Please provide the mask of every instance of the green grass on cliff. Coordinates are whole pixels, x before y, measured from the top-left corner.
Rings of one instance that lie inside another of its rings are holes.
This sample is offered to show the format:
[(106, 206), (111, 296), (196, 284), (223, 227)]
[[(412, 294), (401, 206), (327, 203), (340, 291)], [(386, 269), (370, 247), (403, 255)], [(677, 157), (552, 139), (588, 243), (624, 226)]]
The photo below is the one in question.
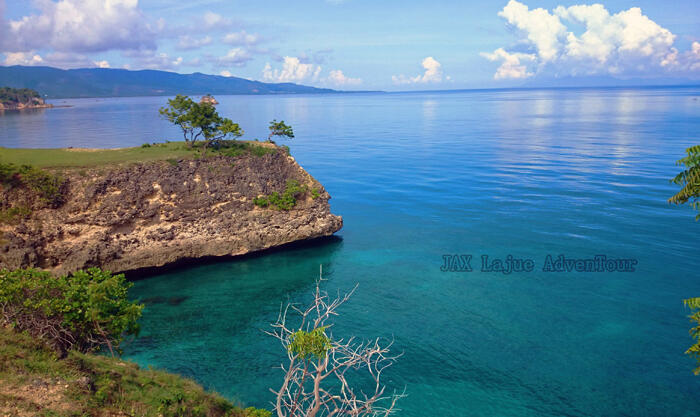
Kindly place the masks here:
[[(170, 143), (150, 144), (138, 147), (111, 149), (46, 148), (42, 149), (12, 148), (0, 148), (0, 163), (12, 163), (16, 165), (29, 165), (41, 168), (73, 168), (115, 165), (126, 163), (175, 160), (201, 157), (201, 149), (197, 146), (190, 148), (183, 142), (168, 142)], [(225, 144), (223, 148), (218, 150), (212, 149), (207, 150), (207, 155), (222, 155), (237, 156), (249, 153), (258, 156), (268, 153), (275, 152), (277, 148), (271, 144), (248, 141), (230, 141)]]
[(269, 411), (239, 408), (218, 395), (207, 392), (193, 381), (170, 373), (148, 369), (140, 369), (136, 364), (109, 357), (79, 353), (71, 351), (66, 358), (58, 358), (55, 353), (33, 338), (0, 326), (0, 415), (25, 416), (120, 416), (245, 417), (270, 417)]

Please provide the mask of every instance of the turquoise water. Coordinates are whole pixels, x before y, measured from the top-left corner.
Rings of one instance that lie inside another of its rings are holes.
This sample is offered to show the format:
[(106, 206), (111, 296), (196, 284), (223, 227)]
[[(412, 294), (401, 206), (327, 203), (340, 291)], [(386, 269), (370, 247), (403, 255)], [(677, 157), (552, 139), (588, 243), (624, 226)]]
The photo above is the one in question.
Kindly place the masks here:
[[(281, 302), (307, 302), (321, 263), (329, 291), (360, 286), (338, 320), (337, 334), (395, 338), (395, 347), (405, 354), (387, 374), (387, 383), (409, 394), (401, 403), (401, 416), (700, 416), (700, 377), (692, 376), (693, 361), (682, 353), (691, 343), (683, 298), (700, 295), (700, 226), (689, 207), (670, 207), (665, 201), (677, 189), (667, 181), (679, 170), (674, 164), (688, 146), (700, 143), (700, 88), (674, 89), (552, 90), (265, 97), (221, 96), (219, 110), (242, 124), (249, 137), (264, 137), (265, 123), (275, 117), (293, 124), (298, 137), (288, 142), (297, 161), (328, 188), (333, 212), (344, 216), (345, 226), (335, 239), (238, 260), (186, 268), (135, 282), (133, 297), (147, 301), (141, 337), (126, 348), (126, 356), (140, 363), (176, 371), (247, 405), (268, 406), (272, 398), (268, 388), (280, 385), (280, 347), (261, 331), (275, 319)], [(164, 97), (99, 100), (70, 100), (71, 108), (0, 116), (0, 144), (7, 146), (125, 146), (180, 136), (155, 115)], [(547, 254), (586, 259), (598, 255), (639, 260), (635, 272), (541, 272)], [(479, 271), (479, 256), (503, 257), (533, 258), (535, 271), (508, 274)], [(444, 254), (473, 254), (474, 272), (441, 272)]]

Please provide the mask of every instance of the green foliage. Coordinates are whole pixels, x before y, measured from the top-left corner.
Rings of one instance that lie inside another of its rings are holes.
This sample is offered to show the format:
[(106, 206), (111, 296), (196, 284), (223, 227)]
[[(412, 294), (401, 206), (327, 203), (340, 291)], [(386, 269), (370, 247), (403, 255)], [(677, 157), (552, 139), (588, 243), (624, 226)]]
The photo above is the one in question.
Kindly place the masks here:
[(319, 190), (309, 188), (306, 184), (302, 185), (296, 180), (287, 180), (286, 187), (283, 193), (274, 192), (268, 196), (257, 197), (252, 200), (254, 204), (260, 207), (272, 207), (277, 209), (286, 211), (292, 209), (296, 204), (298, 198), (311, 190), (312, 198), (317, 198), (320, 194)]
[(14, 224), (19, 221), (31, 215), (31, 209), (25, 206), (19, 206), (15, 207), (11, 207), (6, 209), (0, 210), (0, 224)]
[(21, 103), (31, 103), (35, 99), (39, 99), (40, 97), (39, 93), (36, 91), (28, 88), (16, 89), (8, 87), (0, 87), (0, 102), (4, 105), (13, 105)]
[[(60, 359), (39, 340), (29, 335), (0, 327), (0, 392), (4, 385), (26, 387), (30, 390), (36, 381), (46, 381), (54, 385), (57, 380), (69, 387), (64, 398), (58, 392), (43, 411), (47, 415), (84, 415), (94, 416), (123, 415), (149, 417), (166, 416), (217, 417), (269, 417), (268, 411), (251, 408), (243, 410), (216, 394), (207, 393), (195, 382), (177, 375), (150, 369), (140, 369), (136, 364), (101, 355), (84, 354), (72, 350), (65, 359)], [(22, 403), (18, 401), (15, 408), (28, 410), (36, 405), (30, 402)], [(29, 412), (21, 415), (37, 415)]]
[(270, 411), (262, 409), (257, 409), (253, 407), (249, 407), (244, 410), (245, 414), (246, 417), (270, 417), (273, 415)]
[(52, 207), (59, 207), (64, 201), (64, 192), (63, 188), (65, 181), (60, 176), (52, 174), (38, 168), (28, 165), (24, 165), (18, 166), (11, 163), (0, 163), (0, 183), (3, 187), (14, 188), (24, 186), (36, 192), (45, 203)]
[(151, 146), (151, 144), (147, 143), (145, 143), (141, 145), (141, 148), (150, 148)]
[[(700, 210), (700, 175), (700, 144), (686, 149), (687, 156), (677, 161), (676, 164), (680, 166), (685, 166), (685, 169), (670, 181), (681, 186), (681, 190), (669, 199), (669, 203), (682, 204), (690, 201), (690, 206), (697, 210)], [(698, 214), (695, 219), (700, 221), (700, 214)]]
[(217, 142), (231, 138), (239, 137), (243, 135), (243, 131), (238, 124), (227, 118), (221, 117), (213, 105), (206, 102), (198, 103), (187, 96), (178, 95), (174, 98), (168, 100), (168, 106), (159, 108), (159, 114), (167, 120), (181, 128), (186, 143), (191, 146), (201, 137), (204, 141), (204, 145), (203, 150), (205, 151), (208, 146), (217, 144)]
[(327, 326), (319, 327), (309, 332), (300, 329), (290, 335), (288, 350), (292, 353), (303, 359), (315, 358), (320, 360), (325, 358), (328, 351), (332, 346), (330, 339), (325, 332)]
[(92, 268), (85, 271), (79, 271), (71, 276), (54, 277), (50, 273), (34, 269), (0, 270), (0, 304), (2, 312), (0, 321), (17, 329), (27, 331), (34, 336), (45, 340), (62, 353), (73, 348), (83, 352), (98, 350), (106, 346), (113, 352), (119, 352), (119, 344), (126, 335), (136, 335), (139, 330), (138, 320), (144, 306), (128, 301), (127, 292), (132, 284), (125, 281), (123, 274), (114, 275), (96, 268)]
[(696, 324), (689, 332), (691, 337), (697, 342), (689, 348), (685, 353), (696, 359), (698, 363), (698, 367), (693, 370), (696, 375), (700, 375), (700, 297), (693, 298), (684, 300), (684, 304), (692, 310), (692, 314), (688, 317)]
[(268, 141), (271, 141), (272, 137), (277, 136), (281, 137), (294, 138), (293, 128), (282, 121), (277, 122), (276, 119), (270, 122), (269, 129), (270, 133), (268, 137)]

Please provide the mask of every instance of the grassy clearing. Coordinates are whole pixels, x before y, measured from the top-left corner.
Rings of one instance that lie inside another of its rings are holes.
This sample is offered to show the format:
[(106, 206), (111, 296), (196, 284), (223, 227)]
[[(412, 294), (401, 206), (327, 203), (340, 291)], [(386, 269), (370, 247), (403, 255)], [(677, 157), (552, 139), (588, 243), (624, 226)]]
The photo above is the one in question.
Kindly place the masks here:
[[(160, 161), (169, 161), (201, 157), (201, 148), (197, 146), (190, 148), (182, 141), (156, 144), (148, 144), (138, 147), (111, 149), (77, 149), (59, 148), (37, 149), (15, 148), (0, 148), (0, 163), (11, 163), (17, 165), (29, 165), (40, 168), (71, 168), (90, 167), (139, 162)], [(228, 141), (223, 143), (220, 149), (209, 148), (206, 152), (207, 156), (219, 155), (238, 156), (249, 153), (256, 156), (261, 156), (267, 153), (277, 152), (277, 148), (271, 144), (248, 141)]]
[(90, 416), (123, 415), (135, 416), (270, 417), (270, 412), (263, 410), (250, 409), (242, 410), (218, 395), (205, 392), (203, 388), (191, 380), (161, 371), (141, 369), (135, 364), (110, 357), (78, 353), (72, 350), (66, 358), (59, 359), (54, 352), (35, 339), (7, 328), (0, 327), (0, 415)]

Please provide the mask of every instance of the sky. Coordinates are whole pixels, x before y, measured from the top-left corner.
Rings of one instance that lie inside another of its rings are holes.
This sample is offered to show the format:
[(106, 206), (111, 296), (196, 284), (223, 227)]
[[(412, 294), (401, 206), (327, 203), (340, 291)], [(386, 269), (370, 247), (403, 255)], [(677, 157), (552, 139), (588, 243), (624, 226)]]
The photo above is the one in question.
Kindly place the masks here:
[(288, 82), (346, 90), (433, 90), (506, 87), (555, 84), (559, 80), (639, 80), (643, 83), (700, 83), (700, 0), (609, 0), (604, 3), (533, 0), (446, 1), (388, 0), (313, 0), (281, 1), (195, 0), (185, 1), (145, 0), (0, 0), (0, 65), (39, 65), (67, 68), (98, 67), (165, 70), (186, 73), (198, 72), (272, 82)]

